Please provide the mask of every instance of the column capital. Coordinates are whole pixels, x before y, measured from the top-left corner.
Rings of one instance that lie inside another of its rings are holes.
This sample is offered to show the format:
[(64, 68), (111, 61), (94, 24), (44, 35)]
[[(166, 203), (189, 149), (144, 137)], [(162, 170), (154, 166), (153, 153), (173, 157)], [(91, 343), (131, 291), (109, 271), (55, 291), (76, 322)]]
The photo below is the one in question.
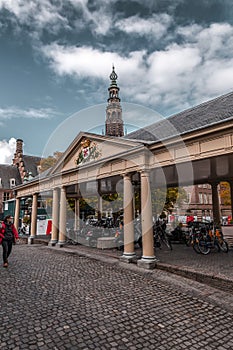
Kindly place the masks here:
[(130, 172), (123, 172), (122, 174), (123, 178), (127, 177), (131, 178), (132, 177), (132, 173)]
[(150, 170), (149, 168), (145, 168), (143, 169), (142, 169), (139, 171), (142, 177), (143, 176), (149, 176), (151, 171)]
[(212, 188), (217, 188), (218, 184), (219, 186), (219, 181), (212, 181), (210, 182), (209, 182)]

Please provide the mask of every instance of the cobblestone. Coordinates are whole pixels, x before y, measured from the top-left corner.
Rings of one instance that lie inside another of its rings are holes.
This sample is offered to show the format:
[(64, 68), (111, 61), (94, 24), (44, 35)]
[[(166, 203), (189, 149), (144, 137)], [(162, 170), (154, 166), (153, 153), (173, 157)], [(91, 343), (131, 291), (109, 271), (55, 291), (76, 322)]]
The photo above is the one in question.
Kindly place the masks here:
[(174, 350), (189, 349), (193, 350), (206, 349), (224, 350), (233, 348), (233, 320), (232, 295), (211, 287), (157, 270), (146, 272), (134, 265), (121, 264), (111, 261), (107, 262), (67, 253), (58, 254), (56, 250), (49, 249), (45, 246), (36, 246), (20, 245), (15, 247), (10, 260), (9, 268), (0, 270), (1, 309), (0, 314), (1, 319), (0, 330), (1, 341), (0, 350), (18, 349), (41, 350), (57, 349), (62, 350), (116, 349), (120, 350), (129, 349), (170, 349)]

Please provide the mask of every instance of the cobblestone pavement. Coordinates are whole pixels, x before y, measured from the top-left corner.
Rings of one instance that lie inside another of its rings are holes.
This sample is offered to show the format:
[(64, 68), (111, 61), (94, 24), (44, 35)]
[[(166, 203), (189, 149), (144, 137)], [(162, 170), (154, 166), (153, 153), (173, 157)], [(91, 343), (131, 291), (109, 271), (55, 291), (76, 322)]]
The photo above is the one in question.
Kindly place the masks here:
[[(231, 247), (228, 253), (220, 252), (215, 252), (213, 251), (208, 255), (197, 254), (192, 247), (188, 247), (184, 244), (172, 243), (173, 249), (172, 251), (167, 248), (157, 249), (155, 251), (155, 255), (158, 260), (157, 268), (160, 269), (178, 274), (210, 285), (223, 290), (227, 290), (233, 294), (233, 250)], [(121, 251), (114, 249), (107, 249), (101, 250), (79, 245), (75, 246), (71, 245), (67, 245), (62, 249), (71, 252), (94, 258), (99, 258), (99, 256), (106, 257), (110, 257), (118, 259), (122, 255)], [(136, 255), (139, 260), (142, 254), (142, 250), (136, 247)], [(54, 247), (51, 249), (62, 250)]]
[[(132, 264), (123, 264), (114, 259), (109, 258), (108, 263), (89, 258), (67, 253), (61, 250), (62, 254), (45, 246), (36, 245), (15, 245), (8, 269), (0, 268), (0, 288), (1, 296), (0, 321), (1, 350), (34, 350), (93, 349), (98, 350), (151, 349), (155, 350), (174, 349), (206, 349), (233, 349), (233, 320), (232, 295), (177, 276), (173, 276), (163, 271), (145, 271)], [(211, 293), (218, 296), (218, 303), (211, 297)], [(224, 299), (229, 302), (222, 303)]]

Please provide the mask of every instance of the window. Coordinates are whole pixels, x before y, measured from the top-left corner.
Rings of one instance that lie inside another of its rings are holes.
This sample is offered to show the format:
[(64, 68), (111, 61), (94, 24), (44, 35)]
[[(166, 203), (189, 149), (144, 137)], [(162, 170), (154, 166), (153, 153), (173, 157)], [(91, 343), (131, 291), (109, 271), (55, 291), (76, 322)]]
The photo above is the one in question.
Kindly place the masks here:
[(207, 194), (204, 194), (204, 204), (208, 204), (208, 199)]
[(6, 201), (10, 199), (10, 193), (8, 192), (4, 192), (4, 201)]
[(212, 204), (212, 195), (210, 193), (209, 198), (209, 204)]
[(14, 187), (16, 185), (15, 180), (15, 178), (11, 178), (10, 181), (10, 187)]
[(38, 207), (39, 208), (46, 208), (47, 206), (46, 200), (42, 200), (38, 201), (38, 205), (37, 203)]
[(201, 193), (199, 193), (199, 203), (202, 204), (203, 204), (203, 194)]

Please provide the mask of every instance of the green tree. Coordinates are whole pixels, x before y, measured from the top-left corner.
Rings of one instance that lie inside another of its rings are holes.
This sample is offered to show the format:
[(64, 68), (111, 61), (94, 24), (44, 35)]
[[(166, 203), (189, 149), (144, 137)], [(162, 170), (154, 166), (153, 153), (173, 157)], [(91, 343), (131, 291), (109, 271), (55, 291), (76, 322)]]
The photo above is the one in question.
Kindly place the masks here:
[(228, 182), (221, 182), (220, 185), (220, 190), (221, 204), (224, 205), (231, 205), (231, 201), (230, 186)]
[(40, 168), (41, 172), (42, 172), (48, 169), (56, 164), (62, 155), (64, 153), (57, 151), (56, 152), (55, 151), (51, 157), (51, 155), (45, 158), (42, 158), (40, 164)]
[(187, 195), (185, 189), (182, 187), (171, 187), (169, 188), (158, 188), (153, 190), (152, 193), (152, 203), (153, 213), (160, 215), (160, 214), (166, 216), (167, 214), (171, 214), (174, 208), (174, 206), (176, 203), (179, 207), (187, 201)]

